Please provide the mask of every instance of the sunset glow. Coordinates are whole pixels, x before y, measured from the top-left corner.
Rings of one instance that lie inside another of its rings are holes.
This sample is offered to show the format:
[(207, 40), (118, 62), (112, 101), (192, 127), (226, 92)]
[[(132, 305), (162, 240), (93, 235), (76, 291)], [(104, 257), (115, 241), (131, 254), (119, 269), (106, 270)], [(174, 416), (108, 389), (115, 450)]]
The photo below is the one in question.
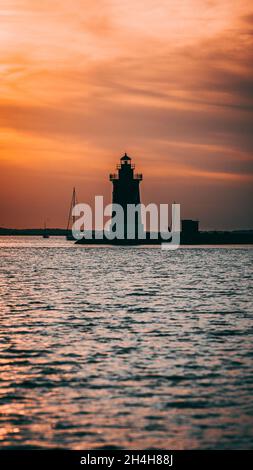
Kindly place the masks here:
[(32, 0), (0, 0), (0, 49), (1, 55), (0, 108), (1, 143), (0, 164), (0, 226), (13, 227), (41, 227), (45, 218), (51, 227), (65, 227), (72, 186), (76, 186), (80, 200), (90, 203), (96, 194), (102, 194), (109, 203), (111, 196), (111, 187), (108, 176), (123, 153), (128, 152), (144, 175), (142, 190), (143, 202), (171, 202), (175, 200), (182, 205), (182, 215), (200, 219), (202, 228), (252, 228), (252, 160), (253, 138), (252, 127), (253, 85), (253, 9), (251, 0), (149, 0), (141, 1), (97, 0), (46, 0), (39, 2)]

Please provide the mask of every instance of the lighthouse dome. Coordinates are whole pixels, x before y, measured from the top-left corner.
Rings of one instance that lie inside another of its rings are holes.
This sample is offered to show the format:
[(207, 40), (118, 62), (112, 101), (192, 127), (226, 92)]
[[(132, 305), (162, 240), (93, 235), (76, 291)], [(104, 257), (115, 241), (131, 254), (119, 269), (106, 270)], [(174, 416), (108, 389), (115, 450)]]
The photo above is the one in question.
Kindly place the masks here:
[(130, 161), (131, 159), (127, 154), (126, 152), (122, 158), (121, 156), (121, 161)]

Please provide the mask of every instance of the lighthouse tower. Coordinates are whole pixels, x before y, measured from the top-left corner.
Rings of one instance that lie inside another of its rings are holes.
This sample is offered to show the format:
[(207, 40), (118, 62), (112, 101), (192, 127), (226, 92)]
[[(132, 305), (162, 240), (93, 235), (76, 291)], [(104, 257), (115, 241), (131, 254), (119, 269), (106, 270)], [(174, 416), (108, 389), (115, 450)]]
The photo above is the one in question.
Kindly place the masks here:
[[(127, 237), (127, 228), (129, 222), (127, 216), (127, 205), (129, 204), (140, 205), (140, 190), (139, 185), (143, 178), (142, 174), (138, 174), (134, 173), (135, 166), (132, 162), (131, 158), (125, 153), (123, 157), (120, 160), (120, 164), (117, 165), (117, 173), (110, 174), (110, 180), (113, 184), (112, 203), (121, 205), (124, 211), (124, 234), (125, 240)], [(137, 210), (135, 216), (135, 234), (134, 239), (138, 238), (138, 234), (143, 233), (143, 226), (142, 226), (140, 210)]]

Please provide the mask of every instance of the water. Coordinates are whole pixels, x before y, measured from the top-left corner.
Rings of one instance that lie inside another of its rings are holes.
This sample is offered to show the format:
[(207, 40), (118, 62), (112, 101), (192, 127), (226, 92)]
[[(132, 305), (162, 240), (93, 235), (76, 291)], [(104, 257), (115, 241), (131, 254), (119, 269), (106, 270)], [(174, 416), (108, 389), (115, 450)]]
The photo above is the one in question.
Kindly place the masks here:
[(17, 448), (60, 448), (83, 449), (103, 448), (224, 449), (252, 448), (253, 425), (252, 328), (252, 288), (250, 284), (253, 249), (248, 247), (192, 248), (169, 252), (154, 248), (110, 247), (94, 248), (75, 246), (63, 239), (17, 238), (2, 238), (0, 240), (0, 320), (1, 324), (0, 339), (1, 390), (0, 395), (0, 447)]

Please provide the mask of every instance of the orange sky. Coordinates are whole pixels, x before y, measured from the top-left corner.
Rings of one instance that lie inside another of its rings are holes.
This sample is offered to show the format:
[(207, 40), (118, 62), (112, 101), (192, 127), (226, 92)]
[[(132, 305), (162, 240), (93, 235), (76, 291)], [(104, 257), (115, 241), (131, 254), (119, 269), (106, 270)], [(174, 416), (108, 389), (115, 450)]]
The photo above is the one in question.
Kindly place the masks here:
[(202, 228), (253, 228), (252, 212), (253, 84), (253, 6), (251, 0), (120, 0), (0, 0), (0, 72), (0, 226), (19, 227), (40, 227), (46, 218), (49, 226), (65, 227), (72, 187), (76, 185), (80, 202), (90, 202), (95, 194), (103, 194), (108, 203), (112, 194), (108, 176), (125, 150), (133, 157), (139, 171), (143, 171), (142, 196), (143, 202), (181, 202), (182, 217), (199, 218)]

